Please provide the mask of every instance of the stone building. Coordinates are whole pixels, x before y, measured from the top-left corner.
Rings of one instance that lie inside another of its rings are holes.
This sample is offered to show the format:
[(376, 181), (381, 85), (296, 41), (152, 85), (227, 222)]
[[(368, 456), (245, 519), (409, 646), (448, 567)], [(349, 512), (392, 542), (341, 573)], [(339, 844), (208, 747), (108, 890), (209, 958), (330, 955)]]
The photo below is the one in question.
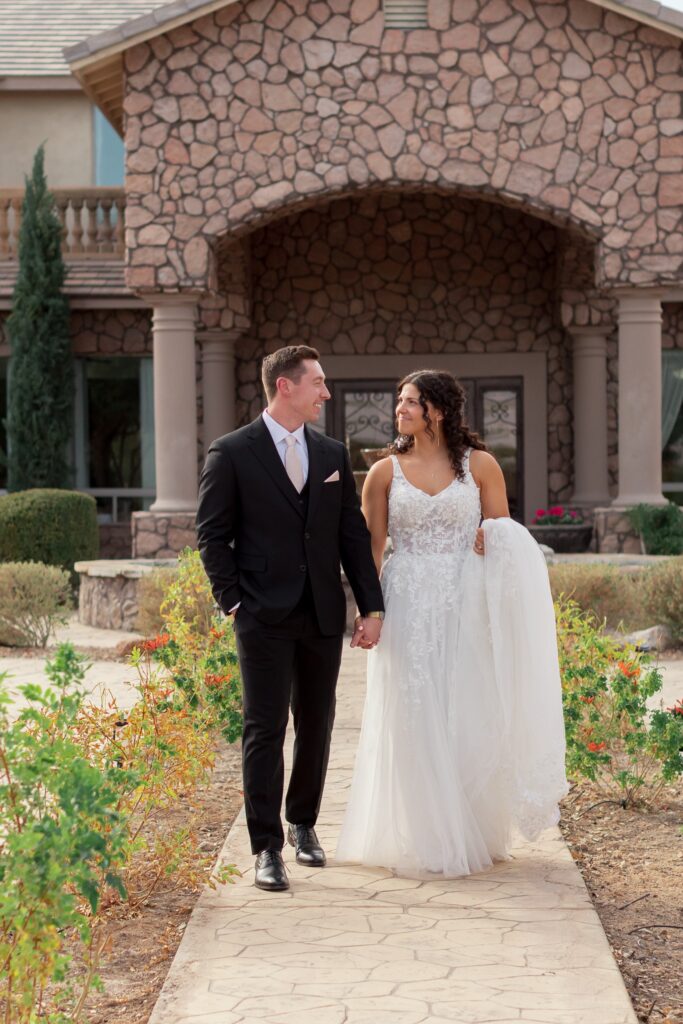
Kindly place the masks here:
[[(209, 440), (256, 415), (262, 406), (258, 374), (261, 356), (284, 343), (305, 342), (319, 347), (332, 392), (324, 429), (349, 443), (357, 468), (362, 468), (361, 448), (378, 446), (392, 431), (393, 386), (403, 372), (426, 365), (451, 369), (467, 384), (470, 416), (503, 463), (516, 517), (529, 522), (538, 506), (565, 502), (595, 512), (601, 547), (618, 545), (624, 507), (683, 499), (683, 13), (649, 1), (409, 0), (176, 0), (65, 50), (72, 76), (125, 141), (125, 293), (138, 312), (117, 315), (112, 342), (109, 316), (83, 311), (78, 344), (125, 348), (131, 330), (153, 351), (155, 497), (150, 509), (134, 514), (134, 552), (165, 554), (187, 538), (196, 498), (198, 464)], [(152, 310), (152, 340), (142, 327)]]

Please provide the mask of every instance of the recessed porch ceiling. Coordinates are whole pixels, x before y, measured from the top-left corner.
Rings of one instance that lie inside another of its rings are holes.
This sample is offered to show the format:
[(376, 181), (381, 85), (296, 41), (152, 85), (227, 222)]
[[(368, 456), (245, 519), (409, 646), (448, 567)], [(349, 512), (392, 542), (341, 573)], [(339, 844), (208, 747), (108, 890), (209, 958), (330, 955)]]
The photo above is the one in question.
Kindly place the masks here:
[[(132, 47), (221, 8), (232, 6), (240, 0), (175, 0), (149, 14), (126, 22), (117, 29), (100, 33), (89, 37), (81, 43), (64, 49), (65, 59), (86, 93), (101, 110), (119, 134), (123, 134), (123, 104), (124, 94), (123, 53)], [(651, 0), (587, 0), (596, 5), (683, 40), (683, 12)]]

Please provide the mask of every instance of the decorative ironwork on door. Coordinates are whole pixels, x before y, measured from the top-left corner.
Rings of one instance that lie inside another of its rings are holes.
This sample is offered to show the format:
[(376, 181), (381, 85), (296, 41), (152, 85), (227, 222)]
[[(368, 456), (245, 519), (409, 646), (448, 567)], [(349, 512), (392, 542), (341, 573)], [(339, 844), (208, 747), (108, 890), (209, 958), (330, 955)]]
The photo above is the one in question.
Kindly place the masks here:
[[(523, 378), (478, 378), (460, 380), (466, 391), (466, 413), (469, 426), (480, 435), (501, 466), (505, 477), (511, 513), (514, 518), (523, 520), (523, 425), (522, 406)], [(345, 443), (349, 451), (354, 472), (361, 473), (367, 470), (367, 463), (362, 453), (366, 449), (383, 448), (396, 434), (394, 409), (396, 402), (395, 382), (388, 380), (331, 381), (330, 388), (332, 395), (326, 417), (326, 429), (331, 435)]]

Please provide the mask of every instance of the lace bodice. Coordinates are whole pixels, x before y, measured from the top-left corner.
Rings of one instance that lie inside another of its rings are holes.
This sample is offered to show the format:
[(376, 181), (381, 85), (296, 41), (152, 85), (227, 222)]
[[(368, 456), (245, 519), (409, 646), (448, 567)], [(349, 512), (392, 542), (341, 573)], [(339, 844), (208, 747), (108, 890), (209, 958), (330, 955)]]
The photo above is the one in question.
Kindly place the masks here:
[(472, 546), (481, 516), (480, 494), (469, 468), (470, 449), (466, 453), (463, 464), (464, 480), (454, 479), (451, 484), (432, 497), (412, 484), (405, 477), (397, 457), (392, 455), (393, 478), (389, 493), (388, 529), (395, 555), (416, 554), (423, 558), (432, 555), (446, 556), (463, 555)]

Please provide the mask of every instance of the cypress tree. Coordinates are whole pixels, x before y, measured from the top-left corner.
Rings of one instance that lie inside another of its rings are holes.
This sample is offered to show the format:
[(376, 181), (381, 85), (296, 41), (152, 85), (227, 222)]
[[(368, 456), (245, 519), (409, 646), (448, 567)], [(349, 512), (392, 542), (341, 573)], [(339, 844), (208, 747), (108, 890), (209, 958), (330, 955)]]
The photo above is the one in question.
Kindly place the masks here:
[(74, 373), (70, 339), (68, 302), (62, 291), (66, 272), (61, 252), (61, 226), (56, 212), (54, 198), (48, 190), (44, 169), (44, 150), (42, 145), (35, 155), (31, 176), (26, 181), (18, 249), (18, 273), (13, 295), (12, 312), (7, 322), (10, 347), (10, 378), (7, 425), (8, 451), (8, 490), (15, 491), (36, 487), (68, 487), (70, 483), (68, 447), (73, 431)]

